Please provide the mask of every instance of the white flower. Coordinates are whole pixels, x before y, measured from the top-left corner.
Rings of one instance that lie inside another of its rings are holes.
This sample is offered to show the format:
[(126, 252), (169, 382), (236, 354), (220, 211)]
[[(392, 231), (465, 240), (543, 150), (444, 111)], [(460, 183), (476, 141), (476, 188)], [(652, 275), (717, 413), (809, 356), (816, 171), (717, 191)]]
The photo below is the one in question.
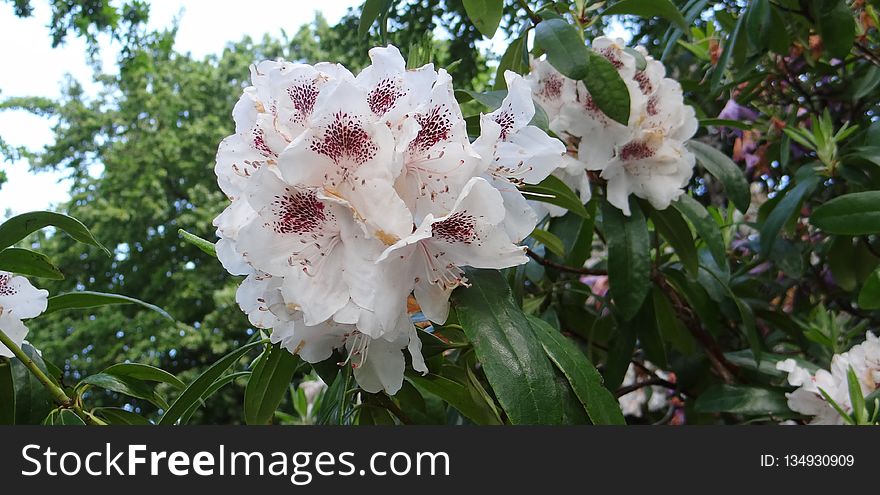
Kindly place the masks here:
[(406, 348), (414, 369), (427, 373), (415, 327), (407, 311), (407, 298), (414, 293), (426, 315), (436, 322), (446, 322), (451, 290), (465, 283), (462, 267), (503, 268), (526, 262), (522, 248), (514, 244), (534, 229), (536, 217), (516, 186), (540, 181), (563, 164), (564, 146), (529, 123), (535, 111), (528, 85), (518, 76), (507, 74), (510, 92), (499, 110), (482, 118), (483, 136), (472, 145), (448, 74), (429, 65), (409, 71), (396, 47), (370, 49), (371, 65), (355, 76), (339, 65), (262, 62), (252, 67), (252, 81), (233, 111), (237, 132), (220, 143), (215, 172), (231, 203), (216, 219), (218, 256), (229, 273), (246, 276), (235, 297), (254, 328), (271, 329), (270, 339), (312, 364), (329, 358), (336, 349), (344, 352), (360, 387), (369, 392), (395, 393), (402, 385)]
[(812, 417), (810, 424), (846, 424), (845, 420), (822, 395), (820, 389), (826, 393), (846, 413), (852, 413), (852, 404), (849, 392), (847, 374), (851, 366), (854, 371), (864, 397), (880, 388), (880, 339), (868, 331), (866, 341), (853, 347), (849, 351), (833, 356), (830, 370), (818, 370), (814, 376), (794, 360), (788, 359), (777, 363), (777, 369), (787, 372), (789, 384), (798, 387), (795, 391), (787, 394), (789, 408), (794, 411)]
[[(626, 50), (622, 41), (601, 37), (593, 41), (593, 50), (615, 66), (628, 89), (630, 98), (630, 115), (627, 126), (612, 120), (599, 109), (583, 82), (574, 82), (557, 73), (545, 61), (533, 61), (532, 68), (534, 75), (530, 77), (533, 93), (551, 117), (551, 129), (566, 142), (570, 153), (576, 153), (578, 163), (569, 162), (559, 177), (584, 197), (590, 191), (583, 174), (587, 170), (601, 171), (600, 176), (607, 181), (607, 200), (626, 214), (630, 214), (628, 199), (631, 194), (647, 200), (657, 209), (664, 209), (682, 193), (692, 174), (695, 163), (694, 156), (683, 146), (696, 132), (698, 125), (693, 108), (684, 104), (681, 85), (666, 76), (663, 64), (649, 56), (644, 48), (638, 46), (639, 57)], [(638, 57), (645, 60), (644, 68), (640, 68)]]
[(512, 240), (517, 243), (533, 231), (538, 219), (536, 214), (517, 187), (523, 184), (537, 184), (546, 178), (550, 173), (564, 165), (565, 146), (535, 126), (529, 124), (536, 113), (528, 81), (510, 71), (504, 73), (508, 91), (499, 108), (487, 115), (482, 115), (480, 120), (481, 134), (473, 144), (475, 151), (487, 161), (487, 169), (483, 176), (501, 192), (507, 212), (504, 217), (504, 227)]
[[(21, 276), (16, 276), (8, 272), (0, 271), (0, 328), (16, 345), (20, 346), (28, 332), (28, 330), (21, 320), (35, 317), (45, 311), (47, 306), (48, 291), (34, 287), (27, 279)], [(13, 357), (12, 351), (0, 343), (0, 356), (7, 357)]]

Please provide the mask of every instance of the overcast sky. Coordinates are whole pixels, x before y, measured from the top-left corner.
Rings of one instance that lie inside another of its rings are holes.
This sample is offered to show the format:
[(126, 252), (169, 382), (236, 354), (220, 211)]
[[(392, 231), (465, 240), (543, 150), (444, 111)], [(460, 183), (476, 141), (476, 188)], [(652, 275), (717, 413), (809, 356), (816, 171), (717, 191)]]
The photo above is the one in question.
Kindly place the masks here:
[[(316, 6), (333, 25), (349, 8), (360, 5), (363, 0), (322, 0), (318, 2), (280, 2), (276, 0), (217, 0), (190, 2), (167, 0), (152, 0), (149, 27), (154, 28), (169, 27), (176, 16), (181, 18), (176, 44), (178, 50), (192, 52), (196, 57), (220, 52), (227, 42), (241, 39), (245, 34), (257, 39), (266, 34), (278, 36), (283, 28), (289, 33), (314, 19), (315, 9), (306, 6)], [(40, 96), (58, 98), (64, 75), (70, 74), (93, 92), (95, 87), (91, 82), (91, 70), (85, 63), (85, 42), (71, 35), (63, 46), (52, 50), (47, 26), (51, 14), (46, 1), (34, 0), (34, 17), (21, 19), (14, 16), (12, 5), (6, 2), (0, 3), (0, 46), (4, 46), (0, 76), (0, 99), (12, 96)], [(33, 174), (25, 162), (7, 163), (2, 161), (0, 168), (6, 172), (9, 181), (0, 188), (0, 218), (8, 209), (15, 213), (44, 209), (64, 201), (68, 196), (69, 182), (64, 179), (66, 172)], [(21, 111), (1, 111), (0, 116), (0, 135), (8, 144), (38, 150), (52, 141), (51, 120), (37, 117)], [(105, 70), (113, 71), (118, 46), (102, 40), (102, 57), (105, 62)]]

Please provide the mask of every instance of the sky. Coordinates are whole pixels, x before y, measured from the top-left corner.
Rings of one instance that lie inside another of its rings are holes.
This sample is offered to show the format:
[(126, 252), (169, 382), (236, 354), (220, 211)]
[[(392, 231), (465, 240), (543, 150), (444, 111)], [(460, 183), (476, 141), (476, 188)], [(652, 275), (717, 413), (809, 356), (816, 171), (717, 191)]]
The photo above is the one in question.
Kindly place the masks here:
[[(195, 1), (152, 0), (151, 4), (149, 28), (169, 27), (177, 16), (180, 22), (176, 43), (177, 50), (192, 52), (197, 57), (221, 52), (227, 42), (238, 40), (247, 35), (257, 39), (264, 35), (279, 36), (282, 29), (290, 33), (314, 19), (316, 10), (320, 10), (331, 24), (337, 22), (349, 7), (358, 7), (364, 0), (322, 0), (318, 3), (269, 0), (225, 0)], [(85, 42), (70, 35), (63, 46), (52, 49), (47, 27), (51, 14), (46, 1), (34, 0), (34, 16), (23, 19), (14, 16), (11, 3), (0, 3), (0, 46), (4, 46), (0, 76), (0, 99), (16, 96), (38, 96), (58, 98), (65, 77), (69, 75), (82, 83), (88, 92), (93, 93), (98, 89), (91, 81), (91, 70), (86, 63)], [(65, 172), (32, 173), (27, 162), (19, 161), (14, 163), (0, 162), (0, 169), (6, 172), (8, 180), (0, 189), (0, 218), (8, 210), (14, 214), (50, 208), (67, 199), (70, 185)], [(52, 119), (41, 118), (22, 111), (0, 111), (0, 135), (9, 145), (38, 150), (52, 142)], [(120, 46), (102, 38), (100, 47), (105, 71), (116, 72), (114, 62)], [(306, 5), (321, 5), (313, 10)]]

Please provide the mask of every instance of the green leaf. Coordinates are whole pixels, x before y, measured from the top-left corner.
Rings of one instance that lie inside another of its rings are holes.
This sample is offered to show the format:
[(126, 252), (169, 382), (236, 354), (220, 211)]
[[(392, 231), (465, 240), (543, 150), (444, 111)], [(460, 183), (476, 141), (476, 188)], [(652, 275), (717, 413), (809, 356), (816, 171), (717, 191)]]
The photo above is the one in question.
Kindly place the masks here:
[(15, 424), (16, 399), (15, 386), (13, 379), (13, 372), (12, 365), (9, 358), (0, 357), (0, 425), (8, 425)]
[(75, 413), (68, 409), (57, 409), (50, 412), (48, 416), (43, 420), (42, 424), (50, 426), (85, 426), (85, 422)]
[(852, 415), (856, 425), (862, 425), (867, 424), (867, 419), (868, 415), (866, 407), (865, 398), (863, 394), (859, 380), (851, 364), (847, 371), (847, 379), (848, 389), (852, 407)]
[(583, 405), (594, 424), (626, 424), (617, 400), (603, 384), (603, 378), (586, 356), (575, 345), (549, 324), (538, 318), (529, 317), (532, 330), (538, 338), (548, 356), (567, 379), (577, 397)]
[(491, 406), (479, 395), (471, 393), (469, 387), (447, 377), (432, 373), (422, 376), (421, 374), (408, 372), (406, 376), (408, 381), (425, 393), (433, 394), (449, 404), (470, 420), (479, 425), (496, 424), (501, 424), (501, 420)]
[(104, 251), (107, 256), (111, 255), (110, 251), (97, 241), (83, 224), (70, 216), (52, 212), (40, 211), (26, 213), (12, 217), (0, 226), (0, 249), (8, 247), (23, 239), (28, 235), (36, 231), (49, 226), (53, 226), (64, 231), (71, 237), (80, 242), (94, 246)]
[(190, 233), (183, 229), (179, 229), (178, 232), (181, 237), (187, 242), (194, 245), (207, 254), (213, 257), (217, 257), (215, 245), (207, 240)]
[(64, 276), (58, 267), (54, 265), (46, 255), (26, 249), (10, 247), (0, 251), (0, 270), (6, 271), (29, 276), (38, 277), (56, 280), (63, 280)]
[(858, 281), (855, 264), (856, 260), (856, 249), (853, 243), (853, 238), (846, 236), (837, 236), (832, 239), (826, 258), (828, 266), (835, 281), (840, 288), (846, 291), (854, 291), (858, 285)]
[(828, 58), (835, 58), (844, 59), (852, 51), (856, 32), (856, 25), (852, 9), (845, 0), (823, 1), (819, 0), (820, 6), (817, 13), (817, 26), (824, 50)]
[(100, 373), (83, 378), (76, 387), (80, 389), (87, 385), (94, 386), (136, 398), (145, 400), (153, 404), (160, 409), (167, 409), (168, 405), (164, 398), (155, 391), (155, 386), (147, 383), (146, 381), (128, 376), (116, 376), (105, 373)]
[(576, 28), (562, 19), (549, 19), (541, 22), (536, 26), (534, 43), (536, 48), (543, 50), (547, 55), (547, 60), (554, 68), (567, 77), (577, 80), (583, 79), (589, 75), (590, 53)]
[(185, 389), (160, 419), (158, 425), (170, 425), (175, 423), (188, 409), (201, 400), (203, 395), (226, 371), (246, 353), (256, 346), (265, 343), (262, 341), (257, 341), (245, 345), (229, 353), (214, 363)]
[(868, 191), (843, 195), (833, 199), (821, 205), (814, 210), (810, 218), (810, 223), (827, 233), (846, 235), (863, 235), (880, 233), (880, 191)]
[(703, 167), (723, 184), (727, 194), (738, 210), (744, 213), (749, 207), (751, 196), (748, 183), (739, 167), (728, 157), (716, 149), (704, 143), (694, 140), (687, 142), (688, 149), (694, 154)]
[(240, 371), (224, 375), (212, 384), (201, 396), (199, 400), (194, 402), (180, 418), (179, 424), (187, 424), (192, 416), (198, 408), (202, 406), (208, 398), (227, 385), (240, 378), (248, 377), (251, 373), (250, 371)]
[(880, 309), (880, 267), (872, 272), (865, 282), (858, 296), (858, 304), (861, 309), (871, 310)]
[(93, 409), (93, 413), (102, 418), (112, 425), (151, 425), (150, 421), (138, 414), (120, 408), (104, 407)]
[(608, 275), (611, 296), (622, 319), (629, 320), (633, 318), (641, 306), (650, 288), (650, 241), (646, 222), (641, 210), (635, 201), (630, 201), (631, 216), (627, 216), (608, 202), (602, 203), (603, 226), (608, 248)]
[(700, 127), (728, 127), (743, 130), (751, 130), (754, 126), (754, 125), (744, 121), (715, 118), (704, 118), (699, 120)]
[(468, 339), (472, 342), (478, 359), (494, 392), (513, 424), (560, 424), (563, 418), (563, 408), (552, 365), (544, 354), (542, 347), (532, 332), (527, 317), (515, 303), (508, 284), (500, 272), (492, 270), (472, 270), (467, 273), (472, 286), (468, 288), (460, 288), (453, 292), (452, 300), (460, 323)]
[(122, 363), (112, 365), (102, 371), (102, 373), (122, 378), (129, 377), (139, 380), (159, 382), (168, 384), (178, 390), (182, 390), (186, 387), (182, 381), (172, 374), (159, 368), (153, 366), (137, 363)]
[(589, 58), (589, 71), (582, 79), (594, 102), (605, 115), (625, 126), (629, 124), (630, 108), (630, 98), (629, 91), (616, 68), (610, 61), (590, 50), (588, 54)]
[(713, 93), (719, 89), (730, 58), (733, 53), (734, 48), (737, 44), (738, 38), (746, 17), (745, 15), (740, 15), (732, 31), (724, 42), (722, 52), (712, 72), (710, 80), (710, 88)]
[(561, 239), (559, 239), (556, 235), (544, 230), (536, 228), (530, 235), (530, 237), (542, 244), (550, 251), (560, 257), (565, 258), (565, 247)]
[[(18, 358), (10, 358), (12, 380), (15, 388), (15, 424), (38, 424), (55, 406), (53, 398), (41, 383)], [(21, 349), (43, 372), (49, 374), (47, 367), (39, 353), (30, 344), (22, 344)]]
[(253, 369), (245, 391), (244, 404), (244, 417), (247, 424), (268, 424), (273, 417), (274, 413), (287, 391), (296, 369), (301, 360), (279, 344), (269, 345), (264, 353), (264, 357)]
[(578, 196), (560, 179), (552, 175), (550, 175), (540, 183), (536, 185), (527, 184), (522, 187), (521, 191), (528, 199), (551, 204), (562, 207), (584, 218), (590, 218), (589, 214)]
[(479, 31), (487, 38), (492, 38), (497, 30), (503, 13), (503, 0), (463, 0), (463, 5), (468, 16)]
[(657, 231), (672, 247), (687, 271), (694, 277), (698, 276), (699, 264), (699, 258), (694, 240), (689, 226), (679, 212), (675, 209), (669, 208), (662, 210), (651, 208), (648, 213)]
[(316, 424), (321, 425), (340, 425), (348, 423), (349, 416), (351, 411), (350, 401), (345, 400), (351, 385), (351, 367), (345, 366), (338, 369), (336, 378), (331, 382), (325, 382), (330, 384), (324, 395), (320, 407), (317, 412)]
[(726, 250), (724, 240), (718, 225), (703, 205), (689, 195), (682, 195), (671, 205), (688, 219), (699, 236), (705, 243), (717, 264), (722, 267), (727, 265)]
[(562, 240), (566, 258), (558, 260), (568, 266), (582, 267), (591, 254), (597, 204), (596, 200), (592, 200), (586, 206), (588, 217), (582, 217), (571, 212), (567, 213), (561, 217), (556, 217), (551, 220), (549, 231)]
[(793, 215), (797, 214), (804, 199), (811, 194), (819, 183), (820, 179), (817, 175), (809, 175), (800, 179), (796, 186), (789, 190), (767, 217), (760, 229), (760, 249), (763, 256), (768, 257), (772, 247), (783, 227)]
[(685, 31), (689, 30), (689, 25), (680, 12), (670, 0), (622, 0), (606, 8), (602, 13), (603, 16), (623, 14), (624, 15), (633, 15), (645, 18), (656, 17), (662, 17), (674, 24), (681, 29)]
[(675, 349), (686, 355), (690, 355), (697, 351), (697, 343), (693, 337), (676, 314), (671, 302), (668, 297), (661, 288), (654, 286), (652, 289), (652, 300), (657, 330), (665, 341), (669, 342)]
[(519, 74), (525, 74), (529, 72), (526, 43), (526, 37), (519, 37), (512, 41), (500, 59), (496, 72), (495, 80), (493, 86), (493, 90), (506, 90), (507, 88), (504, 72), (510, 70)]
[(363, 37), (368, 33), (371, 26), (379, 17), (387, 13), (391, 6), (394, 0), (366, 0), (362, 8), (361, 16), (359, 21), (358, 36)]
[(783, 391), (749, 386), (740, 386), (720, 384), (708, 389), (698, 397), (694, 406), (696, 411), (702, 413), (733, 413), (753, 416), (774, 415), (792, 416), (792, 414), (788, 407), (786, 398)]
[(175, 321), (169, 314), (159, 307), (131, 297), (121, 295), (89, 291), (82, 291), (56, 295), (49, 298), (47, 308), (44, 314), (69, 309), (82, 309), (91, 308), (109, 305), (128, 304), (137, 304), (158, 313), (169, 320)]
[(769, 0), (753, 0), (751, 1), (745, 14), (746, 32), (751, 43), (754, 49), (761, 50), (765, 49), (770, 31), (770, 25), (772, 20)]

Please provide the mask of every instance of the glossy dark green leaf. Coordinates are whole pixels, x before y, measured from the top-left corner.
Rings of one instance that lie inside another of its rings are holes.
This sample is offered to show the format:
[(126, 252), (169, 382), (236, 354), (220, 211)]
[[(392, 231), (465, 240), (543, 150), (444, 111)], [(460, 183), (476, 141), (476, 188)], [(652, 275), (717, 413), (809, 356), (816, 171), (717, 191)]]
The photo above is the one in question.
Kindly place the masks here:
[(63, 310), (72, 309), (85, 309), (109, 305), (130, 304), (137, 304), (158, 313), (167, 319), (173, 321), (175, 321), (169, 314), (159, 307), (131, 297), (121, 295), (89, 291), (82, 291), (56, 295), (49, 298), (47, 308), (45, 313), (50, 313)]
[(368, 33), (370, 28), (376, 20), (385, 14), (391, 7), (393, 0), (366, 0), (362, 8), (361, 15), (359, 22), (358, 35), (363, 38)]
[(407, 373), (407, 380), (425, 393), (432, 394), (448, 403), (466, 417), (478, 425), (493, 424), (501, 424), (501, 420), (491, 406), (478, 394), (472, 393), (467, 385), (458, 382), (450, 378), (432, 373), (423, 376), (418, 373)]
[(181, 237), (187, 242), (199, 248), (200, 250), (213, 257), (217, 258), (215, 244), (207, 240), (190, 233), (183, 229), (179, 229), (178, 232)]
[(623, 14), (628, 15), (633, 15), (645, 18), (656, 17), (662, 17), (675, 25), (679, 28), (686, 31), (689, 30), (689, 25), (675, 5), (669, 0), (621, 0), (611, 5), (602, 12), (603, 16)]
[(275, 344), (267, 347), (263, 358), (253, 369), (245, 391), (244, 406), (244, 417), (247, 424), (267, 424), (272, 420), (274, 413), (287, 391), (296, 369), (301, 360), (279, 344)]
[(120, 377), (128, 377), (145, 381), (151, 381), (169, 384), (176, 389), (181, 390), (185, 388), (185, 384), (173, 374), (159, 368), (153, 366), (137, 363), (119, 363), (104, 369), (102, 373)]
[(725, 191), (738, 210), (744, 212), (748, 209), (751, 199), (748, 183), (738, 165), (720, 151), (704, 143), (692, 139), (687, 145), (688, 149), (693, 152), (697, 159), (704, 168), (724, 185)]
[(567, 339), (557, 330), (541, 319), (529, 316), (531, 327), (550, 359), (565, 376), (577, 397), (583, 405), (594, 424), (626, 424), (617, 400), (604, 385), (602, 377), (583, 352)]
[(550, 175), (540, 183), (536, 185), (532, 185), (526, 184), (521, 190), (527, 199), (556, 205), (564, 208), (584, 218), (590, 218), (589, 214), (578, 196), (560, 179), (552, 175)]
[(316, 424), (323, 425), (340, 425), (350, 423), (351, 401), (347, 400), (350, 388), (356, 386), (353, 382), (351, 368), (346, 365), (338, 369), (335, 379), (333, 379), (325, 393), (320, 406), (317, 412), (316, 420)]
[(532, 332), (527, 317), (514, 302), (509, 286), (503, 276), (496, 270), (472, 270), (467, 273), (472, 287), (456, 289), (451, 297), (460, 324), (473, 345), (478, 359), (494, 392), (513, 424), (559, 424), (563, 418), (562, 404), (556, 387), (553, 366), (545, 355), (541, 345)]
[(229, 353), (214, 363), (207, 369), (187, 387), (167, 410), (158, 423), (168, 425), (175, 424), (189, 408), (200, 401), (203, 395), (209, 388), (216, 381), (236, 362), (245, 354), (258, 345), (263, 344), (262, 340), (245, 345)]
[(579, 80), (585, 78), (589, 73), (589, 51), (586, 47), (584, 41), (578, 33), (577, 29), (563, 19), (550, 19), (540, 22), (535, 29), (535, 46), (544, 51), (547, 55), (548, 62), (562, 74), (572, 79)]
[(858, 295), (858, 304), (860, 308), (869, 310), (880, 309), (880, 269), (876, 269), (867, 279)]
[(58, 280), (63, 280), (64, 276), (58, 267), (54, 265), (50, 259), (44, 254), (26, 249), (10, 247), (0, 251), (0, 270), (6, 271), (23, 275)]
[(667, 295), (659, 287), (654, 286), (651, 295), (656, 323), (656, 326), (660, 334), (665, 341), (670, 343), (674, 348), (683, 354), (688, 355), (693, 354), (697, 349), (697, 344), (695, 340), (685, 327), (679, 316), (677, 315), (673, 306)]
[(695, 230), (699, 236), (705, 243), (716, 263), (720, 266), (727, 266), (726, 250), (722, 234), (718, 225), (703, 205), (690, 196), (685, 194), (672, 203), (672, 206), (682, 214), (693, 225)]
[(94, 246), (102, 250), (110, 257), (110, 251), (97, 241), (85, 226), (73, 217), (53, 212), (38, 211), (21, 214), (13, 217), (0, 225), (0, 249), (10, 246), (23, 239), (28, 235), (36, 231), (49, 226), (55, 227), (65, 232), (74, 239), (80, 242)]
[(121, 408), (103, 407), (94, 409), (93, 413), (105, 420), (112, 425), (152, 425), (147, 419), (140, 415)]
[(797, 214), (804, 199), (811, 194), (819, 183), (819, 177), (815, 175), (808, 175), (801, 178), (797, 184), (787, 192), (783, 198), (769, 214), (760, 229), (760, 248), (763, 256), (769, 256), (772, 247), (783, 227), (793, 215)]
[(616, 68), (610, 61), (592, 51), (589, 51), (589, 70), (583, 81), (593, 101), (600, 110), (611, 119), (624, 125), (628, 125), (631, 107), (629, 91)]
[(745, 14), (746, 32), (754, 50), (763, 50), (767, 43), (772, 19), (771, 14), (771, 8), (769, 0), (751, 0)]
[(493, 90), (506, 90), (507, 88), (504, 72), (510, 70), (519, 74), (526, 74), (529, 70), (525, 37), (519, 37), (512, 41), (502, 56), (497, 69), (495, 79), (493, 86)]
[(487, 38), (492, 38), (497, 30), (503, 13), (503, 0), (463, 0), (463, 5), (468, 17), (480, 32)]
[(853, 238), (848, 236), (837, 236), (832, 239), (827, 255), (827, 260), (828, 266), (835, 281), (840, 288), (846, 291), (854, 291), (858, 284), (855, 262), (856, 258), (856, 249), (853, 243)]
[(586, 206), (588, 217), (582, 217), (569, 211), (564, 216), (552, 218), (549, 231), (562, 240), (566, 255), (564, 259), (555, 260), (567, 265), (576, 267), (583, 266), (591, 254), (597, 204), (597, 200), (592, 200)]
[(547, 250), (560, 257), (565, 257), (565, 247), (561, 239), (559, 239), (556, 235), (544, 230), (535, 228), (529, 236), (545, 246)]
[(692, 236), (690, 228), (679, 212), (673, 208), (668, 208), (664, 210), (658, 210), (651, 208), (648, 212), (656, 230), (670, 245), (687, 271), (693, 276), (697, 276), (699, 267), (699, 259), (695, 242)]
[(626, 216), (607, 201), (602, 204), (602, 221), (608, 248), (608, 275), (611, 296), (622, 319), (629, 320), (637, 313), (650, 289), (650, 243), (646, 220), (636, 201), (630, 201), (631, 216)]
[(88, 385), (123, 394), (128, 396), (145, 400), (162, 409), (167, 409), (168, 405), (164, 398), (156, 392), (155, 386), (144, 381), (136, 378), (124, 376), (116, 376), (104, 373), (100, 373), (83, 378), (76, 387), (80, 388)]
[(16, 402), (15, 386), (13, 380), (13, 372), (12, 365), (9, 358), (0, 357), (0, 425), (8, 425), (15, 424), (15, 406)]
[(56, 409), (49, 413), (49, 415), (43, 420), (42, 424), (49, 426), (85, 426), (85, 422), (75, 413), (68, 409)]
[(722, 52), (712, 72), (710, 80), (710, 88), (713, 93), (721, 87), (722, 80), (728, 64), (736, 46), (746, 17), (745, 15), (740, 15), (733, 29), (724, 41)]
[(880, 190), (846, 194), (833, 199), (821, 205), (814, 210), (810, 218), (810, 223), (827, 233), (846, 235), (862, 235), (880, 233)]
[[(15, 390), (15, 411), (16, 417), (15, 424), (39, 424), (55, 406), (53, 398), (43, 385), (18, 358), (10, 359), (12, 379)], [(40, 354), (30, 344), (22, 344), (21, 349), (41, 370), (48, 374), (48, 370)]]
[(852, 51), (856, 33), (856, 25), (852, 8), (845, 0), (834, 0), (832, 1), (820, 1), (817, 15), (817, 26), (824, 50), (828, 58), (835, 58), (844, 59)]
[(695, 411), (703, 413), (731, 413), (755, 416), (772, 415), (780, 415), (791, 416), (792, 412), (788, 409), (787, 400), (782, 390), (770, 389), (748, 386), (740, 386), (720, 384), (714, 386), (699, 395), (695, 404)]
[(203, 405), (207, 399), (226, 386), (234, 382), (240, 378), (248, 378), (251, 373), (250, 371), (240, 371), (224, 375), (213, 383), (201, 396), (199, 400), (194, 402), (181, 416), (179, 420), (179, 424), (187, 424), (194, 413)]

